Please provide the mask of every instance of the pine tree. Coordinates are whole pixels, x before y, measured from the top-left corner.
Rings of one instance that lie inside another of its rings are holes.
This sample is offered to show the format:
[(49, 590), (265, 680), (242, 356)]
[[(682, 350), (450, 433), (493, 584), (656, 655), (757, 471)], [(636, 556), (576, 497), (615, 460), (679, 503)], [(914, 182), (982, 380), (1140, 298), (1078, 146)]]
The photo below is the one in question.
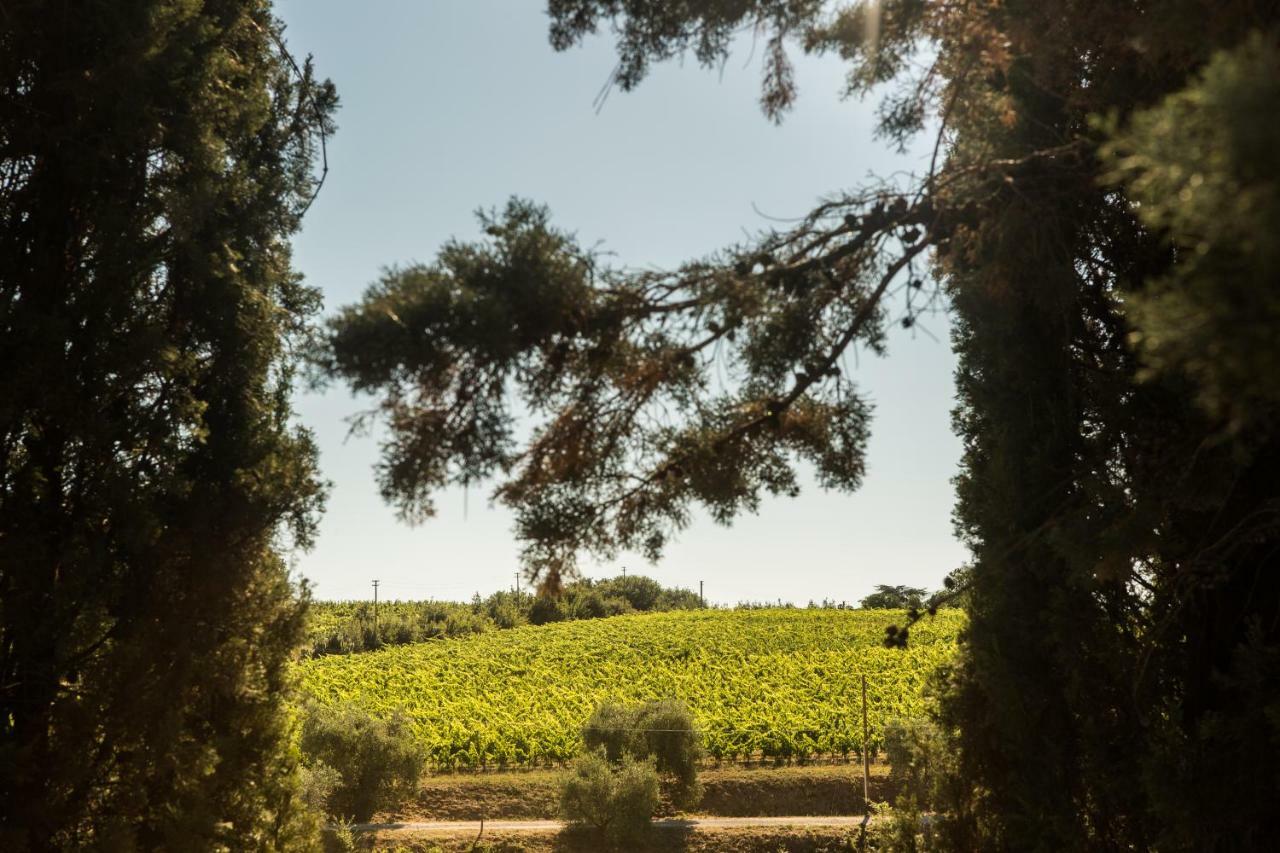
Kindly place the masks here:
[(310, 436), (289, 424), (294, 355), (319, 300), (291, 268), (288, 242), (314, 192), (318, 131), (331, 131), (334, 90), (283, 54), (282, 29), (264, 0), (39, 2), (7, 2), (0, 17), (0, 490), (0, 846), (6, 849), (278, 849), (307, 827), (293, 796), (295, 774), (282, 702), (288, 687), (287, 659), (299, 640), (301, 601), (279, 554), (282, 546), (307, 543), (322, 499)]

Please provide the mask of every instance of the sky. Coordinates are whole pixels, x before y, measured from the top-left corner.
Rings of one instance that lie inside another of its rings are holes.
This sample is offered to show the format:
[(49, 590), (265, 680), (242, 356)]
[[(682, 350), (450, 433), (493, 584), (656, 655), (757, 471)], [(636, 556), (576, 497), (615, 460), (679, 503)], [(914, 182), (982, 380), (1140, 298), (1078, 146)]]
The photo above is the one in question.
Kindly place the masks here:
[[(534, 0), (385, 0), (374, 3), (286, 0), (276, 4), (292, 53), (314, 55), (318, 73), (335, 81), (341, 101), (338, 133), (328, 141), (329, 175), (294, 244), (295, 266), (324, 294), (326, 314), (357, 300), (384, 267), (431, 261), (444, 241), (479, 237), (474, 212), (519, 196), (549, 205), (555, 224), (612, 253), (618, 265), (666, 267), (713, 252), (774, 224), (768, 217), (799, 217), (823, 197), (879, 176), (924, 171), (929, 156), (923, 145), (902, 155), (874, 137), (876, 100), (842, 100), (843, 65), (836, 57), (795, 57), (800, 102), (780, 127), (759, 112), (760, 50), (745, 36), (722, 68), (706, 70), (691, 58), (661, 65), (633, 92), (612, 91), (599, 110), (594, 103), (616, 61), (608, 32), (560, 55), (549, 47), (544, 6)], [(583, 560), (587, 577), (643, 572), (670, 586), (704, 587), (709, 602), (858, 600), (880, 583), (935, 587), (968, 556), (952, 531), (951, 510), (961, 445), (950, 429), (954, 366), (944, 315), (908, 331), (895, 328), (883, 360), (864, 352), (849, 361), (855, 383), (875, 406), (865, 483), (857, 493), (823, 492), (805, 472), (801, 497), (771, 499), (726, 529), (700, 513), (655, 565), (629, 553), (607, 563)], [(378, 494), (374, 476), (379, 436), (349, 436), (349, 417), (373, 405), (338, 386), (297, 395), (298, 420), (315, 432), (330, 493), (315, 548), (292, 559), (319, 599), (369, 598), (377, 578), (382, 598), (455, 600), (514, 586), (520, 563), (509, 512), (488, 502), (492, 483), (440, 494), (438, 516), (415, 528), (400, 522)]]

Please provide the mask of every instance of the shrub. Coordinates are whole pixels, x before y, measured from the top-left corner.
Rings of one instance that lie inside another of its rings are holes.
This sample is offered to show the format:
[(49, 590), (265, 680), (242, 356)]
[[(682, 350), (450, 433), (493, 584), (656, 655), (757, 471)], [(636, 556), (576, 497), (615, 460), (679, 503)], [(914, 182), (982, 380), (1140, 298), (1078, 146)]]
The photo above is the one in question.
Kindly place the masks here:
[(345, 820), (336, 820), (326, 828), (323, 834), (323, 853), (355, 853), (359, 849), (356, 835), (352, 826), (353, 821)]
[(301, 768), (301, 796), (307, 807), (320, 814), (327, 814), (332, 794), (342, 785), (342, 777), (339, 772), (320, 759), (313, 759), (312, 764)]
[(564, 607), (570, 619), (589, 619), (609, 617), (634, 612), (627, 600), (620, 597), (607, 597), (599, 590), (585, 583), (572, 585), (566, 589)]
[(528, 617), (530, 624), (539, 625), (562, 621), (567, 617), (559, 600), (550, 596), (538, 596), (530, 606)]
[(703, 754), (700, 738), (689, 710), (682, 702), (668, 699), (629, 706), (609, 702), (598, 707), (583, 729), (583, 740), (588, 752), (599, 752), (610, 762), (617, 763), (627, 758), (642, 760), (652, 759), (658, 772), (671, 780), (671, 800), (680, 808), (689, 808), (701, 797), (701, 788), (697, 779), (697, 762)]
[[(873, 812), (877, 819), (870, 832), (868, 849), (880, 853), (925, 853), (942, 848), (940, 836), (930, 815), (923, 813), (913, 797), (905, 796), (895, 806), (888, 803), (873, 804)], [(950, 849), (965, 849), (962, 847), (954, 847)]]
[(885, 727), (885, 749), (897, 793), (895, 804), (874, 804), (874, 811), (881, 820), (871, 849), (888, 853), (910, 853), (939, 849), (964, 849), (971, 843), (963, 822), (967, 816), (956, 814), (955, 805), (971, 794), (971, 784), (960, 768), (957, 749), (945, 730), (932, 720), (925, 718), (889, 720)]
[(639, 761), (626, 756), (616, 765), (608, 760), (602, 750), (581, 756), (575, 760), (561, 786), (561, 811), (566, 820), (589, 828), (616, 845), (632, 845), (643, 839), (649, 831), (650, 822), (658, 807), (659, 795), (658, 775), (652, 760)]
[(641, 575), (617, 577), (599, 582), (596, 587), (606, 599), (612, 597), (620, 597), (625, 599), (633, 609), (644, 612), (654, 610), (664, 589), (656, 580)]
[(886, 723), (884, 731), (885, 754), (891, 769), (891, 776), (901, 797), (913, 799), (921, 808), (930, 809), (940, 806), (944, 796), (942, 789), (951, 774), (958, 772), (953, 749), (945, 741), (943, 734), (937, 725), (929, 719), (917, 718), (913, 719), (892, 719)]
[[(311, 705), (307, 709), (301, 732), (301, 750), (313, 784), (313, 796), (330, 785), (323, 811), (333, 816), (367, 821), (378, 811), (396, 806), (414, 791), (425, 768), (425, 755), (408, 732), (406, 717), (398, 712), (388, 719), (380, 719), (350, 705), (330, 706)], [(340, 780), (335, 783), (331, 771), (335, 771)]]
[(655, 609), (661, 611), (702, 609), (704, 605), (700, 596), (691, 590), (680, 588), (667, 588), (662, 591), (655, 605)]
[(674, 784), (671, 793), (673, 802), (680, 808), (692, 807), (701, 798), (702, 790), (697, 778), (697, 762), (704, 755), (699, 734), (695, 728), (692, 715), (685, 704), (677, 700), (668, 699), (642, 704), (637, 710), (635, 717), (638, 739), (642, 745), (633, 752), (636, 757), (653, 757), (658, 772), (670, 778)]
[(519, 626), (526, 623), (524, 611), (529, 596), (518, 596), (513, 591), (503, 590), (491, 594), (488, 598), (482, 599), (477, 595), (473, 600), (472, 608), (476, 613), (486, 615), (498, 629), (507, 629)]
[(617, 702), (605, 702), (596, 708), (582, 730), (582, 738), (587, 751), (591, 753), (600, 752), (611, 763), (619, 763), (625, 754), (633, 754), (631, 746), (634, 739), (635, 717), (634, 709)]

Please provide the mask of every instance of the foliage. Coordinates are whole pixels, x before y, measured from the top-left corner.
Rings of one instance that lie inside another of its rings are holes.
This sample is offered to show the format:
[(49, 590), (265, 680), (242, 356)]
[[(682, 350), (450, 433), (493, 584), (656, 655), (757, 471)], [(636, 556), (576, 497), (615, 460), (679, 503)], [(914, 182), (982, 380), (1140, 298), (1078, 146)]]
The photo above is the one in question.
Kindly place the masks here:
[(1239, 431), (1259, 419), (1275, 417), (1280, 394), (1271, 378), (1280, 374), (1280, 348), (1275, 331), (1280, 325), (1280, 247), (1273, 230), (1280, 221), (1280, 174), (1274, 154), (1280, 144), (1280, 49), (1273, 38), (1254, 33), (1238, 49), (1216, 55), (1189, 85), (1153, 107), (1136, 112), (1123, 128), (1111, 123), (1112, 137), (1103, 150), (1113, 182), (1122, 184), (1137, 206), (1139, 220), (1174, 246), (1180, 262), (1127, 301), (1134, 341), (1152, 376), (1182, 373), (1193, 381), (1201, 405)]
[(633, 575), (617, 577), (597, 584), (596, 588), (602, 596), (620, 598), (626, 601), (631, 609), (642, 612), (658, 609), (675, 609), (673, 608), (658, 608), (658, 602), (665, 592), (656, 581), (646, 577)]
[(939, 794), (938, 787), (949, 775), (948, 751), (950, 746), (942, 736), (936, 723), (926, 717), (914, 719), (888, 721), (884, 730), (885, 754), (891, 768), (891, 776), (900, 795), (908, 796), (921, 808), (932, 810), (945, 805), (944, 797)]
[(317, 814), (324, 816), (330, 815), (330, 803), (334, 793), (342, 786), (343, 781), (341, 773), (321, 760), (313, 758), (309, 763), (301, 768), (301, 796), (307, 807)]
[[(1074, 8), (1069, 18), (1050, 6), (1011, 8), (974, 24), (985, 40), (1007, 40), (1011, 50), (995, 74), (949, 84), (961, 104), (949, 169), (970, 198), (983, 191), (957, 172), (992, 157), (1021, 162), (1009, 192), (990, 193), (980, 223), (953, 243), (943, 261), (958, 312), (959, 400), (956, 422), (966, 443), (957, 524), (973, 550), (966, 652), (942, 707), (946, 728), (959, 732), (960, 775), (973, 786), (951, 808), (972, 833), (967, 845), (1003, 849), (1264, 849), (1280, 827), (1262, 800), (1276, 797), (1277, 742), (1258, 734), (1256, 708), (1274, 703), (1265, 691), (1240, 691), (1224, 674), (1279, 641), (1274, 468), (1280, 447), (1272, 395), (1246, 374), (1275, 358), (1273, 249), (1275, 160), (1259, 141), (1274, 137), (1275, 51), (1248, 30), (1276, 20), (1191, 2), (1153, 18), (1103, 3)], [(1254, 733), (1218, 741), (1210, 732), (1227, 719)], [(1248, 633), (1260, 621), (1274, 627), (1257, 645)]]
[[(784, 46), (837, 53), (849, 63), (849, 93), (883, 92), (880, 133), (897, 144), (930, 127), (928, 171), (826, 198), (799, 222), (669, 271), (610, 269), (527, 201), (486, 217), (487, 240), (448, 246), (432, 265), (393, 271), (330, 324), (325, 369), (378, 397), (394, 437), (386, 494), (412, 509), (445, 483), (500, 477), (496, 497), (514, 509), (527, 563), (554, 584), (581, 553), (640, 548), (655, 556), (700, 505), (725, 524), (767, 495), (796, 492), (795, 464), (812, 464), (824, 485), (853, 490), (862, 478), (869, 411), (841, 367), (849, 348), (883, 351), (885, 323), (894, 315), (908, 328), (930, 305), (950, 301), (958, 362), (955, 425), (964, 442), (955, 524), (974, 557), (950, 591), (968, 610), (961, 660), (948, 669), (937, 720), (958, 754), (947, 844), (965, 850), (1262, 849), (1280, 833), (1280, 744), (1266, 715), (1280, 696), (1273, 668), (1280, 642), (1280, 521), (1274, 472), (1280, 468), (1277, 390), (1277, 49), (1280, 9), (1242, 0), (1149, 4), (886, 0), (839, 5), (786, 0), (667, 4), (618, 0), (559, 0), (550, 4), (552, 44), (565, 49), (606, 23), (618, 37), (620, 87), (636, 86), (650, 65), (689, 50), (705, 65), (726, 60), (736, 29), (752, 28), (768, 42), (763, 106), (774, 118), (795, 97)], [(509, 402), (514, 389), (538, 418), (531, 440), (517, 448)], [(918, 613), (886, 637), (910, 649), (924, 623)]]
[(882, 853), (924, 853), (945, 848), (937, 831), (933, 816), (923, 811), (912, 795), (901, 795), (894, 802), (874, 804), (873, 811), (875, 820), (868, 832), (868, 842), (865, 849)]
[[(871, 834), (870, 849), (896, 853), (964, 848), (968, 838), (968, 827), (958, 825), (946, 811), (949, 805), (962, 800), (968, 793), (969, 783), (960, 775), (955, 733), (947, 731), (937, 723), (933, 709), (926, 703), (929, 714), (921, 717), (891, 720), (886, 723), (884, 733), (885, 755), (890, 765), (891, 786), (896, 793), (892, 803), (876, 803), (873, 810), (878, 824)], [(934, 674), (934, 680), (925, 693), (935, 692), (945, 667)]]
[(0, 17), (0, 501), (0, 849), (269, 849), (308, 843), (308, 818), (298, 808), (298, 772), (282, 707), (290, 688), (288, 661), (301, 636), (303, 595), (290, 581), (279, 548), (308, 543), (323, 496), (311, 436), (291, 425), (290, 383), (319, 298), (290, 267), (289, 243), (316, 188), (317, 131), (332, 132), (333, 88), (282, 54), (282, 28), (264, 0), (86, 2), (57, 4), (15, 0)]
[(584, 724), (581, 734), (583, 743), (588, 753), (598, 753), (611, 763), (618, 763), (625, 754), (641, 758), (647, 758), (643, 751), (631, 748), (637, 742), (636, 721), (636, 709), (619, 702), (606, 701), (598, 706)]
[(324, 801), (326, 815), (366, 822), (378, 811), (395, 807), (414, 791), (425, 768), (425, 754), (409, 733), (408, 719), (398, 712), (384, 718), (374, 717), (351, 704), (309, 705), (305, 707), (300, 742), (304, 762), (310, 769), (317, 794), (322, 792), (321, 785), (331, 786)]
[(497, 625), (487, 614), (468, 604), (428, 601), (411, 602), (393, 601), (379, 602), (377, 631), (375, 636), (372, 602), (345, 601), (341, 602), (312, 602), (308, 609), (307, 644), (311, 655), (358, 652), (382, 646), (418, 642), (439, 638), (459, 637), (496, 629)]
[(565, 620), (566, 615), (559, 601), (551, 596), (538, 596), (531, 602), (528, 618), (530, 624), (539, 625)]
[(323, 836), (323, 847), (324, 853), (356, 853), (359, 849), (357, 838), (353, 827), (354, 821), (339, 819), (331, 822), (325, 829)]
[[(434, 264), (391, 271), (358, 303), (334, 317), (320, 366), (360, 390), (375, 393), (391, 431), (381, 472), (383, 493), (413, 519), (431, 514), (431, 492), (449, 483), (473, 482), (510, 469), (495, 497), (513, 509), (527, 567), (553, 592), (583, 549), (608, 557), (631, 547), (655, 558), (670, 535), (684, 526), (696, 501), (721, 523), (757, 506), (764, 495), (796, 493), (795, 458), (812, 461), (824, 486), (849, 489), (860, 483), (868, 406), (839, 379), (835, 361), (854, 337), (878, 347), (880, 317), (865, 300), (869, 292), (883, 290), (910, 262), (865, 271), (857, 288), (832, 288), (828, 265), (853, 264), (861, 238), (825, 251), (782, 236), (773, 241), (767, 276), (749, 275), (765, 250), (738, 253), (729, 267), (692, 267), (672, 278), (627, 275), (605, 269), (568, 235), (551, 227), (546, 210), (514, 200), (505, 210), (482, 219), (490, 238), (474, 245), (450, 243)], [(531, 447), (517, 456), (511, 448), (514, 418), (507, 389), (514, 381), (526, 386), (541, 410), (564, 404), (569, 410), (536, 427)], [(713, 346), (742, 380), (709, 401)], [(797, 297), (784, 311), (757, 313), (771, 291), (783, 288)], [(905, 230), (919, 213), (893, 213)]]
[(565, 585), (556, 594), (517, 595), (510, 591), (498, 591), (483, 599), (477, 595), (470, 604), (430, 601), (384, 601), (379, 603), (376, 636), (371, 601), (311, 602), (308, 610), (307, 644), (311, 655), (358, 652), (390, 645), (414, 643), (432, 639), (461, 637), (492, 630), (571, 619), (599, 618), (640, 611), (666, 611), (701, 607), (698, 595), (686, 589), (666, 588), (647, 577), (634, 575), (602, 580), (581, 579)]
[(316, 658), (299, 666), (302, 689), (324, 704), (351, 703), (380, 716), (402, 707), (414, 735), (434, 766), (445, 768), (560, 763), (579, 753), (581, 724), (604, 702), (638, 703), (671, 696), (688, 706), (707, 752), (716, 759), (765, 758), (785, 762), (821, 755), (846, 756), (863, 748), (860, 709), (862, 672), (867, 674), (872, 751), (882, 748), (884, 723), (892, 718), (920, 716), (927, 673), (954, 653), (954, 639), (965, 619), (953, 610), (915, 628), (910, 649), (883, 649), (884, 612), (785, 609), (741, 611), (684, 611), (526, 627), (351, 656)]
[(561, 795), (561, 812), (568, 821), (587, 826), (617, 846), (633, 844), (645, 839), (659, 802), (658, 775), (652, 760), (638, 760), (625, 755), (615, 764), (597, 752), (590, 752), (575, 759), (562, 784)]
[(876, 585), (876, 592), (860, 600), (860, 606), (865, 609), (919, 609), (924, 606), (925, 598), (927, 594), (926, 590), (902, 585)]
[(582, 729), (582, 740), (588, 752), (603, 754), (608, 761), (616, 763), (627, 756), (639, 760), (653, 759), (657, 772), (672, 781), (672, 800), (679, 808), (690, 808), (701, 798), (701, 790), (697, 778), (697, 763), (704, 754), (700, 734), (687, 707), (681, 701), (665, 699), (628, 706), (611, 702), (604, 703), (595, 710)]

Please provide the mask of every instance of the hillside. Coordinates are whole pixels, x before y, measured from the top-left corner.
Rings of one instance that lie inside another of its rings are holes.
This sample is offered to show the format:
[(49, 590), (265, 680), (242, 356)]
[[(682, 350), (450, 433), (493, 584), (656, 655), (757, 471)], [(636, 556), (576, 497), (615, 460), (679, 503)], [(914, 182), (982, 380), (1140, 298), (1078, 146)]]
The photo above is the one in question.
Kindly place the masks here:
[(952, 653), (963, 616), (945, 611), (913, 628), (911, 646), (904, 650), (882, 648), (885, 627), (902, 616), (897, 612), (808, 609), (663, 612), (524, 627), (461, 638), (426, 642), (355, 655), (318, 658), (299, 665), (304, 693), (321, 702), (349, 702), (383, 715), (403, 709), (436, 768), (542, 765), (567, 761), (579, 750), (579, 728), (600, 701), (676, 697), (690, 705), (710, 755), (717, 759), (769, 758), (784, 761), (822, 755), (845, 756), (861, 750), (861, 675), (867, 675), (871, 749), (879, 749), (887, 720), (919, 714), (922, 688), (929, 672)]

